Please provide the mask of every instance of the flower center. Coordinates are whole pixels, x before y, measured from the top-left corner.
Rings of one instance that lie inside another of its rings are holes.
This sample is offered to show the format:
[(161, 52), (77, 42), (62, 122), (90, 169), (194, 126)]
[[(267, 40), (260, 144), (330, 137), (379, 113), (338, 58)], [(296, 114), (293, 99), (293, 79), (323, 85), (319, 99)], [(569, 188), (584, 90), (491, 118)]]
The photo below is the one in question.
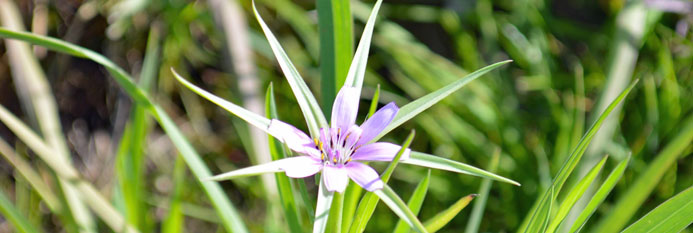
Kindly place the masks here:
[(356, 145), (360, 136), (360, 130), (357, 126), (353, 126), (348, 130), (343, 130), (340, 128), (322, 128), (320, 131), (320, 138), (315, 138), (314, 140), (316, 148), (321, 152), (321, 158), (324, 165), (336, 165), (338, 166), (345, 165), (351, 161), (352, 154), (360, 147)]

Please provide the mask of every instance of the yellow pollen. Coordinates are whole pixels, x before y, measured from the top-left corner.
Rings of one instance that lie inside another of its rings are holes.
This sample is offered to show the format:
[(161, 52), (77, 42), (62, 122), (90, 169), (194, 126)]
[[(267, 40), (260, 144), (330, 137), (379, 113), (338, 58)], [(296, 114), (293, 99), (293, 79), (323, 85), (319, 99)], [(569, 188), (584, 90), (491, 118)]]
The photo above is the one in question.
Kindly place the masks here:
[(321, 160), (323, 160), (324, 162), (325, 154), (323, 153), (321, 153)]
[(314, 142), (316, 146), (319, 145), (319, 142), (317, 138), (316, 139), (315, 137)]
[(333, 157), (333, 162), (336, 163), (337, 161), (337, 159)]
[(349, 162), (353, 161), (352, 160), (352, 158), (350, 158), (346, 161)]

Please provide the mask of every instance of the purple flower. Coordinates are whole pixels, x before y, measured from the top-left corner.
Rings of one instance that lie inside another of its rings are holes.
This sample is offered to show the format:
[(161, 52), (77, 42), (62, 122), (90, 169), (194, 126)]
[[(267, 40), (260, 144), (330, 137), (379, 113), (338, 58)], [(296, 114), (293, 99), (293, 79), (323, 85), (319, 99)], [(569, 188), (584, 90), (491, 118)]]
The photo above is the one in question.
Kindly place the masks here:
[[(377, 111), (360, 126), (355, 125), (356, 118), (359, 102), (359, 93), (356, 88), (346, 86), (341, 89), (336, 98), (332, 109), (331, 128), (321, 128), (319, 138), (312, 138), (297, 128), (279, 120), (273, 119), (269, 125), (268, 132), (288, 146), (292, 150), (302, 155), (276, 161), (276, 166), (290, 177), (301, 178), (313, 175), (321, 171), (327, 190), (332, 191), (343, 192), (347, 186), (349, 178), (369, 192), (383, 188), (383, 183), (375, 170), (359, 161), (392, 161), (401, 148), (399, 145), (383, 142), (368, 143), (374, 138), (392, 121), (399, 109), (393, 102), (388, 104)], [(408, 148), (402, 155), (401, 160), (409, 158), (410, 151)]]

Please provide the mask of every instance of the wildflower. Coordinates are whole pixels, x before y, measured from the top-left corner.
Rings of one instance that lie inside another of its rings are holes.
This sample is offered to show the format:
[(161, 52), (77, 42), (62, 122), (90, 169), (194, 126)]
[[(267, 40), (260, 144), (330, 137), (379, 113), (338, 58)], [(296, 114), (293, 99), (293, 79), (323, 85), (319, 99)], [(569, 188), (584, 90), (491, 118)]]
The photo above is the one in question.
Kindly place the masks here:
[[(328, 191), (344, 192), (349, 178), (369, 192), (383, 188), (383, 184), (376, 170), (358, 161), (392, 161), (402, 146), (384, 142), (368, 143), (374, 138), (392, 121), (399, 109), (395, 103), (390, 103), (380, 109), (375, 113), (360, 126), (355, 125), (356, 118), (359, 102), (358, 90), (353, 87), (344, 86), (339, 92), (334, 102), (330, 128), (321, 128), (318, 138), (312, 138), (300, 130), (291, 125), (275, 119), (271, 121), (268, 130), (270, 134), (284, 143), (292, 150), (302, 155), (277, 161), (277, 167), (285, 172), (288, 177), (301, 178), (313, 175), (321, 171), (325, 185)], [(402, 155), (401, 159), (406, 160), (411, 152), (408, 148)]]

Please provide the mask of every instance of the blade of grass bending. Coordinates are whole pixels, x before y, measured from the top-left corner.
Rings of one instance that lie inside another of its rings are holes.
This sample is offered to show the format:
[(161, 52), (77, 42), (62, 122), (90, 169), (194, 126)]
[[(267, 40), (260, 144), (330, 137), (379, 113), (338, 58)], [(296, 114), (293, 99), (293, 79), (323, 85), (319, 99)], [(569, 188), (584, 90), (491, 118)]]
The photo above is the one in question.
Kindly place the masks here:
[[(675, 163), (681, 154), (690, 146), (693, 139), (693, 116), (689, 116), (680, 127), (680, 131), (660, 153), (656, 155), (649, 165), (638, 177), (623, 195), (618, 198), (616, 203), (610, 211), (597, 225), (596, 232), (610, 233), (619, 231), (624, 227), (658, 184), (661, 179), (671, 165)], [(685, 157), (690, 154), (684, 154)]]
[(492, 173), (479, 168), (452, 160), (441, 157), (420, 152), (412, 151), (409, 159), (402, 161), (402, 163), (443, 170), (486, 178), (512, 184), (519, 186), (521, 185), (517, 182), (509, 179)]
[(496, 69), (502, 65), (509, 63), (511, 60), (498, 62), (480, 69), (460, 79), (437, 90), (413, 101), (401, 107), (394, 119), (382, 132), (371, 141), (375, 142), (389, 132), (420, 113), (464, 86), (468, 83), (491, 71)]
[(446, 225), (466, 207), (478, 194), (471, 194), (461, 198), (455, 203), (447, 209), (440, 212), (424, 223), (425, 228), (429, 232), (436, 232)]
[(182, 77), (172, 68), (171, 70), (174, 75), (179, 82), (197, 94), (203, 97), (213, 103), (223, 108), (234, 115), (244, 120), (250, 124), (266, 132), (270, 124), (270, 120), (264, 117), (253, 112), (247, 110), (237, 105), (223, 99), (196, 86), (186, 80)]
[[(485, 178), (482, 182), (478, 192), (480, 196), (476, 200), (473, 207), (471, 216), (469, 218), (468, 223), (465, 229), (465, 233), (477, 233), (480, 226), (486, 204), (490, 190), (493, 180)], [(497, 170), (499, 162), (501, 152), (500, 148), (497, 148), (494, 153), (488, 166), (488, 172), (494, 172)]]
[(407, 206), (395, 192), (386, 184), (384, 184), (384, 188), (373, 192), (399, 217), (410, 225), (411, 228), (418, 232), (423, 233), (427, 233), (426, 229), (423, 225), (411, 211)]
[(625, 98), (637, 83), (637, 79), (612, 102), (594, 123), (578, 144), (561, 168), (557, 174), (549, 190), (542, 195), (541, 200), (536, 206), (541, 208), (534, 208), (532, 212), (527, 216), (520, 228), (523, 232), (537, 232), (544, 223), (543, 221), (549, 217), (550, 212), (543, 211), (548, 203), (553, 203), (556, 197), (557, 193), (559, 193), (563, 185), (570, 175), (581, 159), (587, 147), (596, 133), (599, 129), (604, 121), (609, 115)]
[(344, 84), (346, 86), (350, 86), (355, 87), (358, 91), (358, 96), (360, 96), (361, 91), (366, 69), (371, 42), (374, 26), (380, 7), (382, 3), (382, 0), (378, 0), (375, 4), (367, 21), (357, 49), (354, 56), (345, 79)]
[(0, 120), (22, 141), (42, 159), (59, 177), (67, 182), (74, 187), (76, 192), (79, 192), (86, 204), (110, 227), (117, 232), (128, 232), (135, 233), (139, 231), (126, 222), (122, 215), (99, 193), (87, 182), (81, 179), (76, 169), (67, 161), (55, 155), (55, 150), (47, 144), (34, 132), (25, 124), (7, 110), (4, 106), (0, 105)]
[[(147, 109), (155, 118), (166, 132), (178, 149), (195, 176), (199, 179), (205, 178), (211, 176), (211, 173), (174, 122), (173, 122), (165, 111), (151, 101), (145, 92), (134, 83), (129, 75), (125, 71), (103, 56), (97, 53), (79, 46), (53, 38), (35, 35), (28, 33), (18, 32), (0, 28), (0, 37), (17, 39), (36, 44), (58, 52), (66, 53), (74, 56), (89, 59), (102, 65), (107, 69), (114, 79), (133, 100)], [(219, 185), (213, 182), (202, 182), (203, 188), (223, 221), (222, 223), (228, 232), (248, 232), (239, 215), (226, 196)]]
[[(54, 150), (57, 156), (69, 162), (71, 158), (60, 121), (57, 104), (47, 79), (29, 44), (21, 41), (10, 41), (6, 43), (9, 61), (12, 68), (12, 76), (15, 81), (16, 89), (20, 95), (22, 104), (27, 115), (35, 117), (30, 124), (38, 127), (39, 133)], [(69, 212), (78, 227), (79, 232), (97, 232), (96, 225), (92, 215), (82, 200), (79, 193), (66, 180), (57, 179), (64, 195)], [(0, 14), (2, 26), (24, 32), (24, 27), (19, 11), (13, 1), (0, 0)]]
[(569, 232), (572, 233), (579, 232), (585, 224), (590, 217), (607, 197), (611, 191), (615, 186), (622, 176), (630, 160), (630, 156), (619, 163), (611, 172), (589, 202), (586, 207), (582, 211), (571, 227)]
[[(355, 218), (348, 232), (353, 233), (360, 233), (364, 231), (368, 222), (371, 218), (378, 203), (379, 199), (378, 195), (374, 192), (367, 192), (362, 198), (360, 202), (356, 211)], [(386, 184), (391, 176), (394, 170), (399, 162), (402, 155), (408, 148), (412, 141), (415, 135), (415, 131), (413, 129), (403, 144), (401, 148), (386, 169), (381, 175), (381, 180)], [(411, 223), (409, 220), (407, 223)]]
[(320, 180), (319, 185), (318, 196), (316, 205), (315, 218), (313, 225), (313, 233), (321, 233), (325, 232), (327, 226), (327, 222), (329, 217), (330, 209), (332, 203), (334, 192), (327, 191), (325, 186), (324, 181)]
[(311, 136), (317, 137), (320, 128), (326, 128), (328, 125), (326, 119), (319, 106), (315, 98), (299, 73), (277, 40), (263, 20), (257, 11), (255, 4), (253, 3), (253, 11), (271, 47), (288, 82), (289, 83), (306, 120)]
[(685, 190), (661, 204), (624, 230), (622, 233), (639, 233), (648, 232), (671, 233), (680, 232), (687, 228), (693, 221), (693, 185)]
[[(282, 209), (287, 222), (288, 223), (290, 232), (295, 233), (303, 232), (299, 218), (296, 202), (294, 198), (294, 192), (289, 179), (285, 174), (277, 173), (275, 176), (277, 188), (279, 192), (279, 197), (282, 204)], [(273, 93), (274, 92), (272, 83), (271, 82), (266, 92), (265, 109), (266, 117), (272, 119), (279, 119), (277, 112), (275, 97)], [(268, 135), (269, 150), (272, 160), (278, 160), (286, 157), (286, 153), (281, 143), (270, 135)]]
[(318, 16), (318, 27), (320, 43), (320, 61), (322, 106), (328, 119), (330, 116), (330, 110), (336, 94), (344, 83), (353, 53), (353, 39), (352, 20), (349, 0), (317, 0), (316, 5)]
[[(418, 184), (408, 202), (407, 205), (414, 215), (418, 215), (427, 193), (430, 180), (431, 172), (428, 168), (426, 177)], [(393, 233), (407, 233), (411, 230), (409, 226), (404, 220), (400, 219), (397, 223), (395, 229), (394, 227)]]
[(572, 187), (563, 201), (560, 205), (558, 211), (552, 219), (546, 233), (553, 233), (558, 227), (568, 214), (575, 204), (582, 196), (597, 176), (603, 167), (608, 157), (609, 156), (604, 156), (602, 160), (589, 171), (576, 185)]
[(0, 190), (0, 212), (5, 219), (12, 224), (17, 231), (23, 233), (38, 233), (42, 232), (31, 223), (25, 216), (21, 215), (19, 211), (12, 203), (6, 195), (4, 191)]

